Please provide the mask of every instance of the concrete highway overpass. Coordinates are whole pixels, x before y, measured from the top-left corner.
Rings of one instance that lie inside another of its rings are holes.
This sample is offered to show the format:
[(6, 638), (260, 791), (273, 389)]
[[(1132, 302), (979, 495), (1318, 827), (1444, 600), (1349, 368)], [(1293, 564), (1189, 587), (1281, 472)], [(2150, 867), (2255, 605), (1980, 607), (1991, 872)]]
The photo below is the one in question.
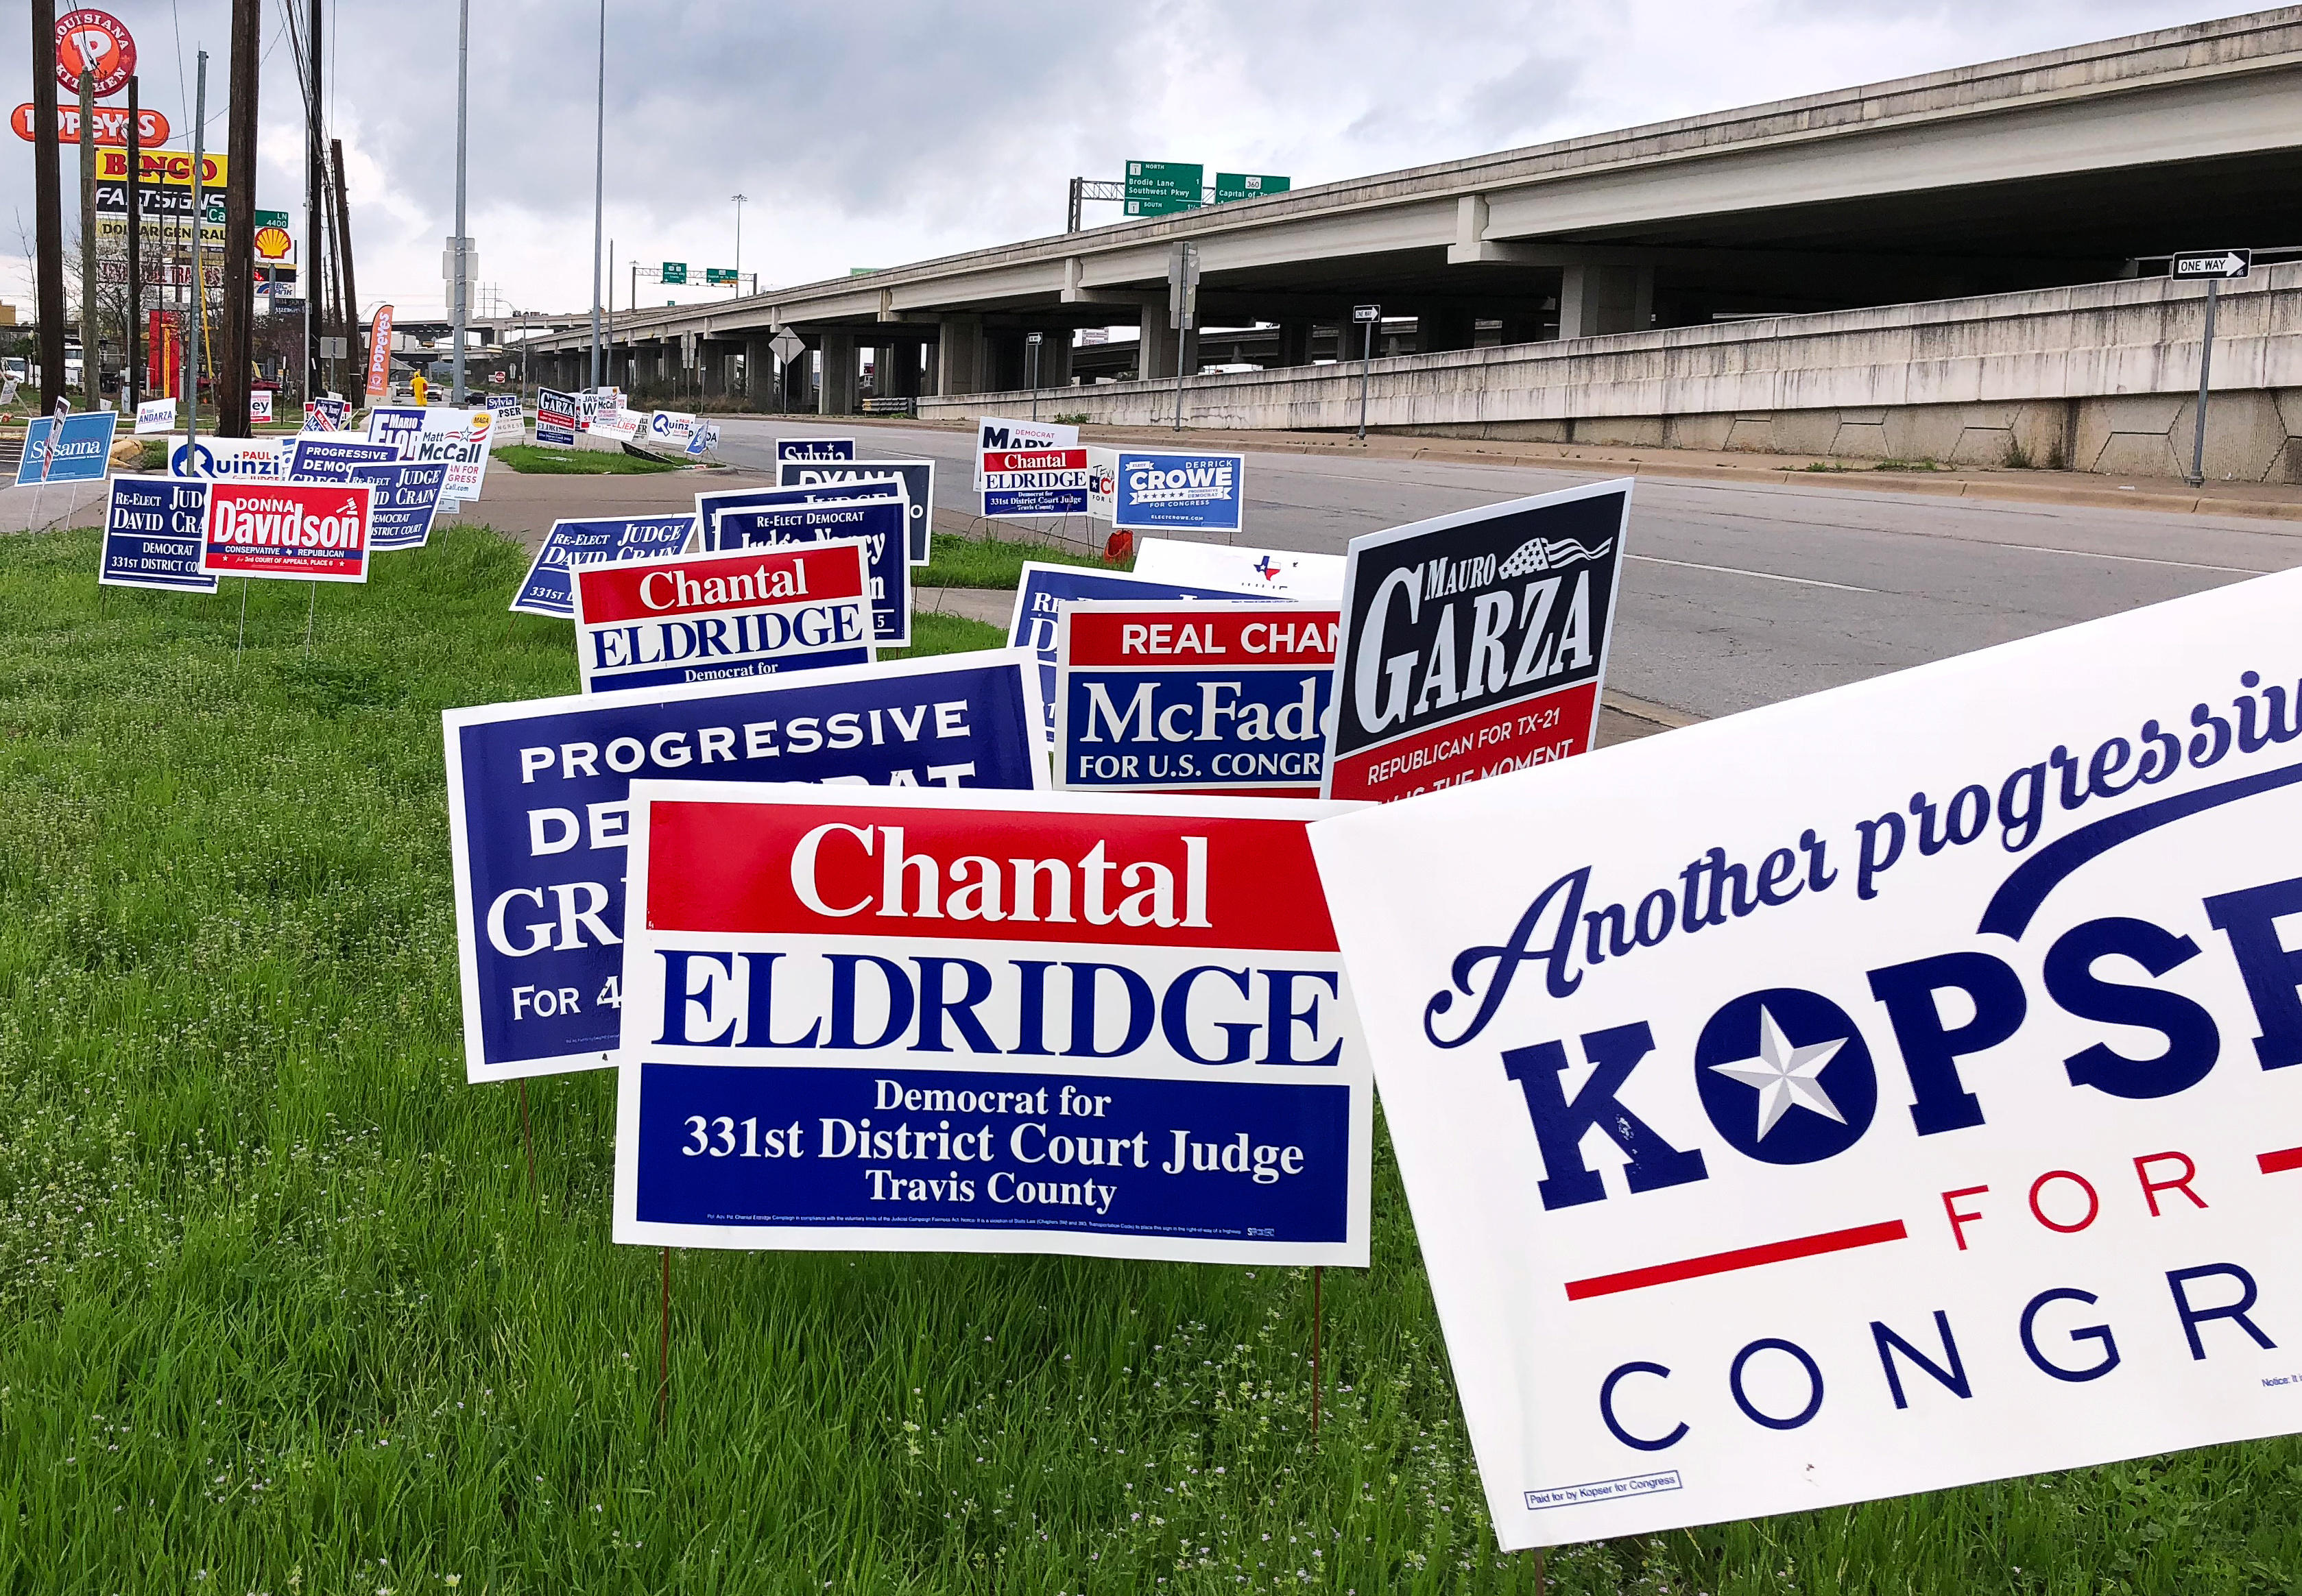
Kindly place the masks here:
[[(1165, 273), (1174, 245), (1192, 241), (1202, 258), (1201, 320), (1214, 328), (1267, 323), (1253, 340), (1264, 389), (1284, 378), (1283, 400), (1246, 400), (1189, 420), (1221, 424), (1341, 424), (1341, 387), (1358, 374), (1312, 364), (1336, 356), (1351, 305), (1377, 301), (1390, 318), (1377, 367), (1390, 378), (1374, 424), (1464, 430), (1575, 419), (1493, 396), (1558, 387), (1486, 382), (1501, 349), (1556, 360), (1630, 339), (1717, 340), (1743, 368), (1776, 369), (1756, 341), (1804, 336), (1853, 310), (1947, 301), (1971, 306), (1994, 328), (2025, 295), (2160, 274), (2172, 248), (2302, 244), (2302, 6), (2292, 6), (1970, 67), (1298, 189), (1284, 195), (1035, 239), (724, 302), (625, 313), (616, 317), (616, 380), (723, 390), (740, 368), (765, 400), (771, 334), (788, 327), (811, 352), (779, 376), (788, 403), (812, 365), (816, 406), (831, 415), (854, 408), (866, 350), (879, 394), (920, 398), (923, 413), (952, 413), (1024, 388), (1027, 334), (1041, 332), (1039, 389), (1070, 385), (1076, 328), (1138, 323), (1130, 380), (1071, 389), (1061, 407), (1120, 420), (1154, 413), (1180, 362), (1196, 371), (1201, 352), (1165, 326)], [(581, 382), (589, 329), (572, 329), (527, 344), (554, 381)], [(1447, 402), (1396, 402), (1436, 386)], [(2047, 387), (2008, 399), (2071, 399)]]

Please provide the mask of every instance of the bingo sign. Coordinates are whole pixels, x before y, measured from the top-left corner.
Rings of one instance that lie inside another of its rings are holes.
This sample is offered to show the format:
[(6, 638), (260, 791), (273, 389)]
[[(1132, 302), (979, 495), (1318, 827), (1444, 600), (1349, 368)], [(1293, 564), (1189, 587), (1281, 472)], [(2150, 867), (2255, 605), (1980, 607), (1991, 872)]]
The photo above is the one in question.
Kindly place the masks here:
[(1372, 1100), (1351, 1000), (1304, 834), (1319, 803), (819, 788), (640, 781), (632, 786), (626, 937), (614, 1197), (618, 1242), (744, 1248), (1034, 1253), (1224, 1263), (1365, 1264)]
[(1617, 480), (1478, 508), (1351, 540), (1348, 560), (1334, 730), (1327, 752), (1328, 797), (1391, 801), (1588, 751), (1595, 727), (1630, 501), (1630, 482)]
[(1840, 1504), (2302, 1430), (2302, 963), (2289, 926), (2302, 910), (2299, 573), (2274, 574), (1571, 760), (1347, 817), (1313, 829), (1496, 1530), (1505, 1548), (1561, 1544)]
[(1088, 507), (1088, 450), (1084, 447), (984, 451), (980, 458), (983, 478), (983, 514), (991, 519), (1085, 514)]
[(217, 481), (209, 485), (199, 569), (207, 575), (351, 583), (367, 581), (369, 529), (374, 490), (369, 484)]
[(583, 691), (689, 685), (815, 667), (872, 662), (874, 656), (865, 547), (861, 541), (843, 541), (574, 567), (576, 642)]
[(1113, 520), (1116, 531), (1192, 531), (1236, 533), (1241, 529), (1244, 456), (1239, 454), (1120, 449), (1117, 454), (1113, 495)]

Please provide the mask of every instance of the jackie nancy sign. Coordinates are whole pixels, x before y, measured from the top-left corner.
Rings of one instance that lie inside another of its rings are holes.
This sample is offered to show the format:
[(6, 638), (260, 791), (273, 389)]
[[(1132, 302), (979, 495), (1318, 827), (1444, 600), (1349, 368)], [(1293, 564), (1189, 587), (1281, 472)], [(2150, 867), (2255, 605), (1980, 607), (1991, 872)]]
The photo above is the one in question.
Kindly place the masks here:
[(1589, 749), (1596, 722), (1630, 500), (1630, 482), (1618, 480), (1483, 508), (1353, 539), (1348, 550), (1335, 727), (1328, 749), (1328, 796), (1388, 801), (1572, 755)]
[(1214, 1262), (1365, 1264), (1371, 1101), (1349, 995), (1303, 834), (1317, 803), (819, 789), (635, 782), (627, 917), (615, 1200), (618, 1241), (736, 1247), (1040, 1252)]
[(874, 657), (864, 544), (845, 541), (573, 567), (579, 671), (584, 691), (693, 684), (806, 668), (871, 662)]
[(1560, 1543), (1861, 1499), (2302, 1429), (2302, 960), (2287, 923), (2302, 910), (2302, 644), (2292, 625), (2302, 575), (2287, 572), (1317, 827), (1312, 835), (1355, 981), (1492, 1514), (1505, 1547)]

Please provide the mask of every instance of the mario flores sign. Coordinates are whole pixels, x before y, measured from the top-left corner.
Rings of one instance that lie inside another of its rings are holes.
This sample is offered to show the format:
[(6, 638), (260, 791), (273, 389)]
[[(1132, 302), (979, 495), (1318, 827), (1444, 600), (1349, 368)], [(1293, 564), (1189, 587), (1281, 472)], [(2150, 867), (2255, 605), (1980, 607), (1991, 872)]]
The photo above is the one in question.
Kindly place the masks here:
[(1365, 1264), (1372, 1100), (1353, 1010), (1304, 833), (1319, 803), (818, 789), (640, 781), (633, 783), (614, 1229), (618, 1242), (753, 1248), (1035, 1252), (1205, 1262)]
[(691, 685), (804, 668), (872, 662), (872, 626), (863, 543), (853, 540), (573, 567), (576, 631), (583, 691)]
[(208, 485), (198, 569), (202, 575), (355, 583), (366, 582), (374, 487), (365, 483), (217, 481)]
[(2302, 643), (2293, 626), (2302, 574), (2277, 575), (1313, 827), (1313, 840), (1351, 971), (1492, 1514), (1506, 1548), (1555, 1544), (1816, 1507), (2302, 1430), (2302, 962), (2290, 925), (2302, 901)]

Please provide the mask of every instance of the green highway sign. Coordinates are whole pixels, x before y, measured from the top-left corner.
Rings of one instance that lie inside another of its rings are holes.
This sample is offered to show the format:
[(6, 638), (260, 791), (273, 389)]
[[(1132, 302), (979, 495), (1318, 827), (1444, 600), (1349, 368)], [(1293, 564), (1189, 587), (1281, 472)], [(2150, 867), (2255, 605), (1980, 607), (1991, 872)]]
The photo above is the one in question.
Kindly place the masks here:
[(733, 269), (706, 268), (705, 279), (707, 285), (733, 285), (738, 282), (738, 273)]
[(1127, 161), (1123, 191), (1124, 213), (1130, 216), (1158, 216), (1197, 208), (1204, 202), (1204, 168), (1201, 164), (1141, 160)]
[(290, 224), (290, 215), (289, 212), (257, 209), (254, 214), (254, 225), (258, 228), (268, 226), (275, 226), (286, 229)]
[(1214, 203), (1219, 204), (1257, 197), (1290, 191), (1292, 181), (1287, 176), (1266, 174), (1245, 174), (1217, 172), (1214, 183)]
[(688, 281), (686, 263), (664, 262), (660, 267), (660, 281), (667, 284), (685, 284)]

